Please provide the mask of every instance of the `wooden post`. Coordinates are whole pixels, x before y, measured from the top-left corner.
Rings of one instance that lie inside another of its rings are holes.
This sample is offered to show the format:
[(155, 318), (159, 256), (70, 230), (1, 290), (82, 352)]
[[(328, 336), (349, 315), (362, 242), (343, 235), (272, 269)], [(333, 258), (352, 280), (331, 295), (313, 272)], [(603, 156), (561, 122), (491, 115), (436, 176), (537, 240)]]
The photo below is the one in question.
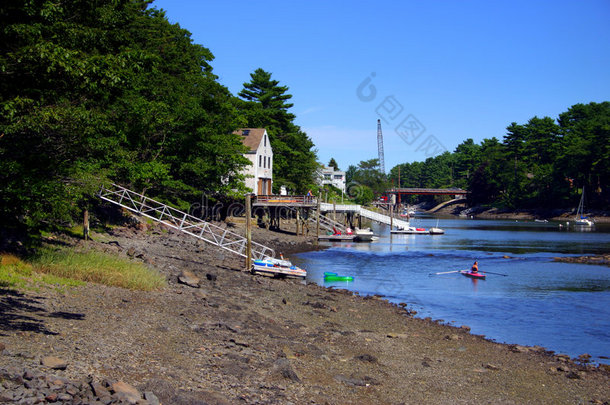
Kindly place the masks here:
[(321, 192), (319, 192), (317, 203), (316, 218), (316, 235), (315, 242), (314, 240), (315, 245), (318, 245), (318, 240), (320, 228), (320, 219), (321, 199)]
[(89, 214), (87, 209), (84, 210), (83, 227), (83, 236), (85, 241), (89, 239), (90, 238), (89, 235), (90, 230), (89, 225)]
[(333, 219), (336, 223), (337, 218), (336, 217), (336, 203), (333, 199)]
[(298, 237), (299, 233), (299, 229), (300, 215), (300, 209), (297, 208), (296, 211), (296, 234)]
[(252, 232), (251, 215), (251, 195), (247, 193), (246, 198), (245, 210), (246, 220), (246, 259), (245, 264), (246, 270), (250, 270), (252, 259), (251, 245), (252, 239), (252, 235), (251, 230)]

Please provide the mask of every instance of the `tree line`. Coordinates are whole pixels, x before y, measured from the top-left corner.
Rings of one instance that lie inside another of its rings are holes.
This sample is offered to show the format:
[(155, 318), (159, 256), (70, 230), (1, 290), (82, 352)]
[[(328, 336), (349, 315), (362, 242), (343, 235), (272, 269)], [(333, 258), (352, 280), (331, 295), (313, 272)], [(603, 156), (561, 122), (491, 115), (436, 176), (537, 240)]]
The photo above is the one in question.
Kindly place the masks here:
[(316, 155), (312, 141), (294, 122), (288, 88), (271, 79), (271, 73), (258, 68), (236, 97), (220, 83), (212, 68), (213, 54), (209, 49), (193, 42), (188, 31), (168, 21), (163, 11), (152, 7), (150, 0), (115, 0), (57, 2), (49, 0), (5, 0), (0, 7), (0, 222), (6, 227), (42, 228), (71, 222), (95, 202), (95, 193), (102, 183), (114, 181), (187, 210), (191, 202), (200, 200), (202, 193), (241, 196), (245, 191), (242, 170), (249, 162), (241, 155), (246, 151), (235, 131), (239, 127), (266, 127), (274, 152), (274, 187), (285, 185), (294, 192), (306, 192), (314, 182)]
[(469, 190), (468, 200), (471, 205), (490, 205), (512, 209), (523, 208), (564, 208), (577, 206), (583, 186), (586, 192), (588, 208), (608, 209), (610, 202), (610, 102), (592, 103), (574, 105), (554, 119), (549, 117), (533, 117), (524, 124), (510, 123), (501, 141), (495, 137), (485, 139), (478, 144), (471, 139), (464, 140), (452, 153), (448, 152), (421, 162), (405, 163), (393, 167), (388, 176), (390, 183), (402, 187), (415, 187), (438, 188), (460, 187)]

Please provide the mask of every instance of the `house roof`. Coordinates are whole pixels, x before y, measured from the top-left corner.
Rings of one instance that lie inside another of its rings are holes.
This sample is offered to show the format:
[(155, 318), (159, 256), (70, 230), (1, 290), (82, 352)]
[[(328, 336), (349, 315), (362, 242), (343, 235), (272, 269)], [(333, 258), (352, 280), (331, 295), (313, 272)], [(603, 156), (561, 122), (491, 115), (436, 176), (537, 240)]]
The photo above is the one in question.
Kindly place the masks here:
[(250, 152), (255, 152), (258, 148), (263, 137), (266, 131), (265, 128), (241, 128), (233, 132), (241, 136), (242, 143), (249, 148)]

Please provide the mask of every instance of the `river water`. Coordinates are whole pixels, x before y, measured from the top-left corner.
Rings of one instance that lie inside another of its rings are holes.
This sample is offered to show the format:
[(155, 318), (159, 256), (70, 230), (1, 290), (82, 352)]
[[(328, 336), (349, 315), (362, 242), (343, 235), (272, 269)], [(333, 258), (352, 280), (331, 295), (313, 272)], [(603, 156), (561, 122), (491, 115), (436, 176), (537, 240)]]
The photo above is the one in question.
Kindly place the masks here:
[[(369, 243), (327, 243), (328, 249), (294, 255), (291, 260), (308, 271), (308, 281), (322, 285), (358, 291), (362, 295), (380, 294), (394, 303), (404, 302), (418, 312), (417, 317), (431, 317), (456, 326), (469, 325), (473, 334), (481, 334), (497, 342), (543, 347), (575, 357), (584, 353), (590, 354), (594, 362), (609, 364), (610, 353), (610, 268), (605, 266), (561, 263), (553, 261), (553, 257), (589, 254), (610, 253), (610, 226), (597, 225), (593, 231), (584, 231), (571, 227), (560, 227), (557, 222), (542, 223), (530, 221), (454, 219), (441, 219), (438, 226), (446, 231), (445, 235), (404, 235), (390, 234), (388, 226), (373, 224), (373, 230), (380, 240)], [(468, 269), (476, 259), (479, 263), (479, 270), (501, 274), (487, 274), (487, 280), (472, 280), (457, 273), (439, 274), (434, 273)], [(324, 282), (323, 272), (354, 276), (354, 282)], [(437, 218), (416, 218), (412, 225), (428, 228), (437, 224)]]

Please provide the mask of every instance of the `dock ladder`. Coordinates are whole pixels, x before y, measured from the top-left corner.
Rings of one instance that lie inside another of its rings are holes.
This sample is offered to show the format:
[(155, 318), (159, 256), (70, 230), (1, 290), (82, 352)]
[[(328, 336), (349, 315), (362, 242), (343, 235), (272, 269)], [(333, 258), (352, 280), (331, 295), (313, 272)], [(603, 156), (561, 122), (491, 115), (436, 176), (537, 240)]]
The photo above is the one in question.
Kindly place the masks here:
[[(166, 205), (118, 185), (113, 184), (109, 187), (102, 186), (98, 194), (101, 199), (120, 206), (140, 215), (150, 218), (165, 225), (245, 258), (246, 254), (246, 238), (238, 234)], [(273, 249), (256, 242), (251, 242), (252, 260), (261, 260), (267, 257), (276, 257)]]

